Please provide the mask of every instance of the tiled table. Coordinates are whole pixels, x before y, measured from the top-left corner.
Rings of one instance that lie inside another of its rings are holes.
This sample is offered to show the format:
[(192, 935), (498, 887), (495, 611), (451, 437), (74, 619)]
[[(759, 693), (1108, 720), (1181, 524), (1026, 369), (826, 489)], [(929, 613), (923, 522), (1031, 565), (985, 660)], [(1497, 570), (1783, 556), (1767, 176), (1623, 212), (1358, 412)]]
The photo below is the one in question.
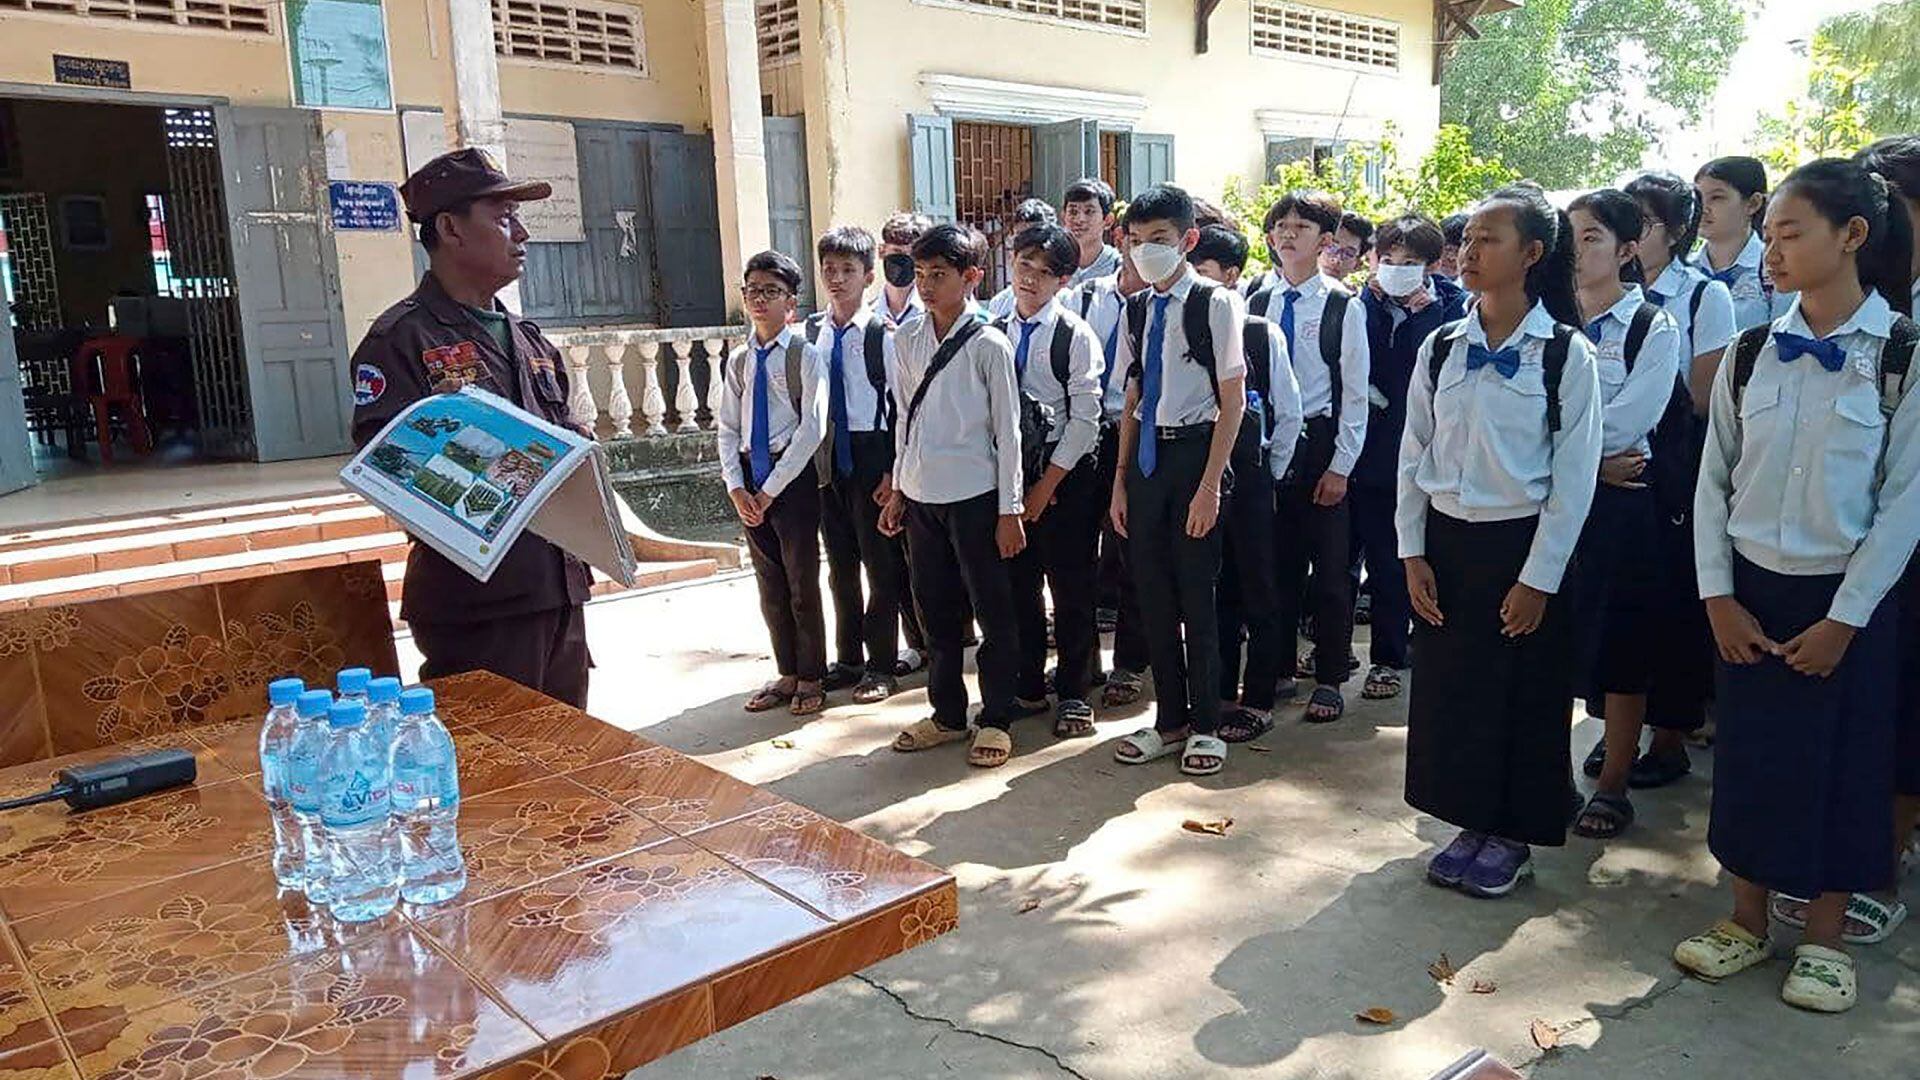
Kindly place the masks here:
[[(201, 751), (197, 786), (77, 817), (59, 803), (0, 814), (0, 1080), (136, 1080), (485, 1077), (489, 1080), (604, 1080), (952, 929), (957, 917), (953, 878), (809, 811), (506, 681), (483, 675), (443, 680), (435, 686), (460, 752), (464, 801), (460, 823), (471, 883), (455, 901), (348, 928), (277, 892), (269, 864), (271, 829), (257, 783), (256, 721), (221, 725), (136, 745), (191, 745)], [(44, 788), (52, 768), (126, 751), (124, 747), (0, 770), (0, 799)]]

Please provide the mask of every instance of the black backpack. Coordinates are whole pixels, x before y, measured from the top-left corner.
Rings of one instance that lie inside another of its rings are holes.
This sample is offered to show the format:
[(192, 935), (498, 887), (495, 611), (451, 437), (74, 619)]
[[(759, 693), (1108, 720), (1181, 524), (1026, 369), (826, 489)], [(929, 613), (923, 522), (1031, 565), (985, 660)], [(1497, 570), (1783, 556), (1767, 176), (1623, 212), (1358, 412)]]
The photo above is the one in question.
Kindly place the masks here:
[[(888, 391), (884, 360), (884, 347), (887, 330), (884, 320), (876, 314), (870, 317), (863, 333), (863, 354), (868, 380), (876, 392), (878, 404), (875, 425), (877, 430), (891, 431), (896, 418), (895, 405)], [(806, 338), (809, 343), (816, 342), (827, 312), (817, 312), (807, 317), (804, 324)]]
[[(1341, 411), (1343, 387), (1341, 365), (1346, 311), (1354, 296), (1343, 288), (1329, 286), (1320, 324), (1319, 341), (1321, 356), (1329, 372), (1331, 383), (1332, 418), (1337, 422)], [(1248, 309), (1250, 314), (1271, 319), (1268, 315), (1278, 280), (1277, 276), (1270, 276), (1268, 282), (1248, 297)], [(1335, 333), (1329, 336), (1324, 329), (1330, 324), (1336, 327)], [(1297, 368), (1298, 358), (1293, 357), (1293, 362)]]
[[(1702, 431), (1700, 419), (1695, 415), (1689, 385), (1690, 358), (1685, 358), (1679, 367), (1667, 405), (1648, 436), (1652, 463), (1646, 478), (1661, 513), (1673, 524), (1682, 523), (1690, 512), (1698, 470)], [(1623, 346), (1622, 360), (1629, 379), (1660, 309), (1650, 303), (1642, 303), (1632, 316)], [(1693, 305), (1697, 312), (1699, 289)]]
[(1264, 318), (1249, 315), (1244, 324), (1243, 347), (1247, 369), (1246, 384), (1249, 400), (1229, 461), (1236, 474), (1249, 473), (1253, 470), (1265, 471), (1268, 464), (1268, 442), (1273, 434), (1270, 369), (1272, 361), (1269, 322)]
[[(1038, 482), (1045, 471), (1049, 457), (1047, 449), (1065, 426), (1064, 418), (1057, 424), (1048, 409), (1022, 387), (1017, 385), (1020, 405), (1019, 427), (1021, 440), (1024, 484), (1029, 487)], [(1056, 317), (1049, 345), (1050, 366), (1057, 382), (1064, 390), (1068, 384), (1073, 328), (1066, 319)], [(1011, 316), (1003, 316), (989, 324), (1004, 335), (1010, 328)]]
[[(1907, 316), (1896, 316), (1880, 359), (1879, 382), (1882, 414), (1890, 421), (1903, 400), (1908, 388), (1911, 363), (1916, 347), (1920, 342), (1920, 326)], [(1772, 325), (1762, 325), (1743, 331), (1736, 345), (1732, 378), (1732, 394), (1737, 420), (1744, 390), (1751, 379), (1758, 356), (1773, 331)]]
[[(1543, 355), (1543, 384), (1546, 391), (1545, 410), (1549, 435), (1559, 433), (1562, 421), (1560, 391), (1572, 336), (1581, 331), (1557, 322)], [(1452, 350), (1455, 334), (1464, 323), (1464, 319), (1448, 323), (1436, 330), (1429, 362), (1429, 382), (1437, 389), (1439, 376)]]
[[(1183, 303), (1181, 315), (1188, 360), (1200, 365), (1206, 374), (1216, 403), (1220, 400), (1209, 314), (1214, 285), (1203, 282), (1194, 282)], [(1127, 376), (1130, 380), (1140, 378), (1143, 370), (1145, 336), (1149, 303), (1154, 294), (1149, 288), (1136, 294), (1126, 300), (1127, 331), (1134, 360)]]

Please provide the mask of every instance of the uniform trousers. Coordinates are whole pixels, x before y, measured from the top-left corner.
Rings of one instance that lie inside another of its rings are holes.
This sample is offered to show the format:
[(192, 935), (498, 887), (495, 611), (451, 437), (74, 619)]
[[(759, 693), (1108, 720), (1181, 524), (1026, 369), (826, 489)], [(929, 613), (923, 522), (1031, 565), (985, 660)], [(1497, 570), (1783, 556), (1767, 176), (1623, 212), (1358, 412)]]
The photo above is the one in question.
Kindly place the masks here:
[(1112, 608), (1116, 613), (1113, 648), (1113, 667), (1138, 674), (1145, 672), (1150, 662), (1132, 571), (1129, 541), (1114, 530), (1107, 514), (1118, 458), (1118, 427), (1116, 423), (1103, 428), (1098, 453), (1096, 483), (1101, 511), (1100, 561), (1101, 599), (1098, 606)]
[(1201, 538), (1188, 537), (1186, 527), (1190, 504), (1204, 476), (1210, 446), (1209, 425), (1195, 425), (1199, 430), (1185, 439), (1162, 439), (1157, 446), (1157, 464), (1152, 476), (1144, 475), (1137, 460), (1129, 463), (1127, 522), (1135, 584), (1155, 682), (1157, 730), (1172, 731), (1190, 727), (1193, 733), (1211, 735), (1219, 725), (1219, 637), (1216, 590), (1222, 559), (1223, 531), (1217, 524)]
[(569, 605), (510, 617), (472, 622), (447, 623), (416, 620), (409, 622), (415, 645), (423, 655), (420, 678), (435, 679), (471, 671), (488, 671), (581, 709), (587, 705), (588, 675), (591, 664), (582, 605)]
[(866, 668), (878, 675), (890, 675), (899, 647), (902, 584), (906, 574), (905, 551), (899, 539), (886, 537), (878, 531), (880, 507), (871, 497), (880, 477), (890, 469), (893, 459), (892, 432), (850, 432), (852, 471), (846, 476), (837, 475), (822, 492), (821, 528), (828, 564), (829, 591), (833, 599), (835, 656), (840, 664)]
[[(1264, 461), (1235, 463), (1230, 493), (1224, 496), (1219, 529), (1223, 530), (1223, 560), (1217, 599), (1220, 654), (1220, 700), (1262, 711), (1273, 709), (1277, 685), (1292, 651), (1284, 646), (1291, 639), (1281, 632), (1275, 570), (1271, 555), (1274, 549), (1275, 489)], [(1241, 656), (1243, 641), (1246, 655), (1244, 690), (1241, 681)]]
[[(770, 635), (777, 671), (782, 676), (813, 682), (823, 678), (826, 666), (824, 615), (819, 578), (821, 498), (814, 465), (810, 462), (769, 505), (760, 524), (748, 527), (746, 533), (757, 583), (762, 614)], [(743, 470), (752, 491), (751, 467), (743, 454)]]
[(1106, 504), (1097, 484), (1097, 462), (1091, 454), (1065, 476), (1055, 492), (1055, 500), (1039, 521), (1027, 525), (1027, 549), (1008, 563), (1019, 630), (1018, 694), (1025, 700), (1042, 700), (1046, 695), (1047, 620), (1043, 586), (1051, 590), (1054, 603), (1054, 633), (1059, 659), (1056, 692), (1059, 700), (1085, 700), (1099, 652), (1094, 607), (1097, 542), (1101, 516)]
[(978, 725), (1006, 729), (1015, 712), (1018, 635), (1010, 575), (997, 547), (998, 492), (992, 491), (954, 503), (922, 503), (909, 499), (906, 505), (909, 569), (929, 652), (928, 695), (936, 724), (954, 731), (968, 726), (969, 696), (963, 679), (966, 609), (969, 605), (981, 631), (975, 661), (983, 700)]
[[(1314, 490), (1333, 459), (1335, 423), (1329, 416), (1307, 419), (1290, 478), (1278, 486), (1274, 546), (1280, 607), (1279, 616), (1284, 642), (1293, 643), (1304, 597), (1314, 621), (1315, 677), (1319, 684), (1337, 686), (1345, 682), (1352, 637), (1352, 602), (1349, 593), (1349, 564), (1350, 498), (1328, 508), (1313, 502)], [(1308, 566), (1314, 568), (1309, 588)]]
[(1396, 669), (1409, 668), (1408, 646), (1412, 615), (1403, 563), (1399, 560), (1395, 521), (1396, 492), (1391, 488), (1356, 484), (1349, 486), (1348, 501), (1353, 539), (1367, 572), (1366, 587), (1371, 598), (1370, 663)]

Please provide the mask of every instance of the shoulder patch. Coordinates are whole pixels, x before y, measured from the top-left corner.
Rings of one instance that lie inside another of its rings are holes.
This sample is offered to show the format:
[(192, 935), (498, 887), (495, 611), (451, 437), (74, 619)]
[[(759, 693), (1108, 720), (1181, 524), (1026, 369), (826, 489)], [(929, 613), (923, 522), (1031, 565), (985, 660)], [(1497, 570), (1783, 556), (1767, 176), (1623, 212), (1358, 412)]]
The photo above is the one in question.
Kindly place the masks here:
[(377, 402), (383, 397), (388, 385), (387, 375), (377, 364), (363, 362), (357, 365), (355, 371), (354, 398), (356, 406), (361, 407), (369, 406)]

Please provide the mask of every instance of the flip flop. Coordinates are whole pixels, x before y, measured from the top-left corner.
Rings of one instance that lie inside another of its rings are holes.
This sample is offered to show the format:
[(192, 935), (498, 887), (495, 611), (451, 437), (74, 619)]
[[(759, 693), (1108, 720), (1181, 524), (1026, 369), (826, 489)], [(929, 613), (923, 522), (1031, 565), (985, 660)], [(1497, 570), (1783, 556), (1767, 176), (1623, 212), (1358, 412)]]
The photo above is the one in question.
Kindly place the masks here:
[(1369, 700), (1385, 700), (1398, 697), (1402, 691), (1402, 681), (1400, 673), (1396, 669), (1383, 665), (1375, 665), (1369, 672), (1363, 685), (1362, 698)]
[[(1330, 723), (1341, 719), (1344, 714), (1344, 700), (1339, 690), (1333, 687), (1323, 685), (1316, 687), (1310, 698), (1303, 718), (1306, 722), (1319, 724)], [(1316, 714), (1315, 708), (1334, 710), (1331, 714)]]
[(971, 732), (966, 728), (955, 729), (943, 727), (929, 717), (920, 719), (901, 731), (891, 743), (891, 748), (897, 752), (907, 753), (916, 752), (967, 739)]
[(1229, 711), (1222, 719), (1216, 733), (1221, 740), (1230, 744), (1247, 743), (1274, 730), (1274, 722), (1270, 714), (1265, 715), (1240, 706)]
[(1089, 738), (1096, 734), (1093, 710), (1086, 702), (1069, 699), (1058, 704), (1052, 732), (1056, 739)]
[(793, 691), (780, 689), (777, 683), (769, 683), (753, 694), (744, 705), (745, 712), (756, 713), (769, 711), (791, 702), (795, 696)]
[[(1179, 753), (1188, 740), (1184, 738), (1166, 741), (1156, 729), (1146, 728), (1135, 732), (1121, 739), (1114, 753), (1115, 760), (1123, 764), (1136, 765), (1143, 764)], [(1121, 751), (1128, 748), (1135, 750), (1137, 756), (1124, 756)]]
[[(1635, 810), (1629, 798), (1623, 794), (1596, 792), (1581, 811), (1572, 831), (1579, 836), (1596, 839), (1614, 839), (1621, 835), (1635, 819)], [(1589, 825), (1590, 820), (1598, 824)]]
[(818, 688), (803, 690), (796, 690), (789, 704), (789, 713), (795, 716), (805, 716), (817, 714), (826, 708), (828, 701), (825, 690)]
[[(1896, 900), (1891, 905), (1869, 894), (1856, 893), (1851, 895), (1845, 914), (1842, 939), (1846, 944), (1869, 945), (1881, 943), (1894, 933), (1907, 919), (1909, 913), (1906, 903)], [(1785, 894), (1776, 894), (1769, 905), (1770, 915), (1777, 921), (1792, 928), (1805, 929), (1807, 900)]]
[(853, 690), (852, 699), (855, 703), (868, 704), (881, 702), (892, 696), (896, 691), (896, 684), (892, 678), (874, 675), (870, 675)]
[(1005, 765), (1010, 758), (1013, 746), (1010, 735), (1006, 730), (992, 727), (981, 727), (975, 731), (968, 755), (968, 765), (980, 768), (995, 768)]
[(1102, 691), (1102, 706), (1109, 709), (1123, 708), (1134, 704), (1139, 701), (1143, 693), (1143, 681), (1140, 675), (1130, 672), (1116, 669), (1110, 673), (1107, 682)]

